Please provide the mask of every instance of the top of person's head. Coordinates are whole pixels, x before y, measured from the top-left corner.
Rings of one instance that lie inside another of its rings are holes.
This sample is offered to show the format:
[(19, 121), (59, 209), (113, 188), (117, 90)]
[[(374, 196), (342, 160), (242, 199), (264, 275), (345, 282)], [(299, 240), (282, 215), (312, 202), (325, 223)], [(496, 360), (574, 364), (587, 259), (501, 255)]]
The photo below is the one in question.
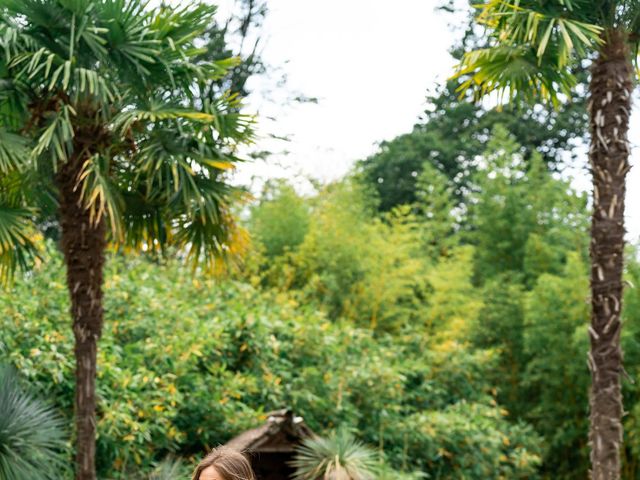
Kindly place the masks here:
[(222, 480), (255, 480), (255, 476), (248, 460), (242, 453), (227, 447), (221, 446), (214, 449), (199, 463), (194, 472), (192, 480), (201, 480), (201, 473), (211, 467), (213, 467)]

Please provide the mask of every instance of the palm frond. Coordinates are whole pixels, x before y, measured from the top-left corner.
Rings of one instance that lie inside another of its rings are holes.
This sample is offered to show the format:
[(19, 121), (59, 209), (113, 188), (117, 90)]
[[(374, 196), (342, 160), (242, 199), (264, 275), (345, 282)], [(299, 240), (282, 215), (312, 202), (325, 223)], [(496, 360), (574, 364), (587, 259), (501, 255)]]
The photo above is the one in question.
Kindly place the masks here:
[(491, 38), (490, 47), (468, 52), (464, 55), (454, 77), (462, 80), (460, 92), (472, 90), (477, 98), (495, 92), (509, 99), (522, 94), (528, 100), (538, 97), (556, 104), (560, 94), (568, 95), (576, 82), (571, 72), (571, 67), (597, 50), (602, 41), (603, 27), (585, 21), (578, 13), (584, 10), (576, 8), (576, 0), (557, 0), (543, 3), (525, 0), (489, 0), (482, 4), (478, 20), (488, 28)]
[(569, 69), (558, 69), (553, 65), (546, 63), (538, 64), (536, 53), (528, 46), (510, 46), (506, 45), (491, 48), (475, 50), (466, 54), (461, 62), (460, 69), (454, 77), (464, 79), (458, 90), (463, 93), (469, 90), (473, 92), (477, 99), (497, 91), (501, 101), (505, 99), (512, 100), (519, 94), (529, 101), (540, 97), (557, 105), (559, 93), (569, 95), (577, 80)]
[(177, 8), (165, 6), (156, 11), (151, 26), (158, 39), (164, 42), (174, 50), (184, 46), (190, 47), (195, 39), (201, 37), (206, 30), (211, 24), (214, 15), (218, 7), (201, 2), (188, 2)]
[(63, 105), (58, 112), (50, 114), (47, 126), (42, 132), (37, 140), (36, 145), (32, 152), (32, 157), (36, 159), (48, 151), (53, 165), (58, 165), (59, 163), (66, 162), (73, 149), (72, 142), (74, 135), (73, 125), (71, 118), (76, 113), (72, 106), (68, 105)]
[(125, 234), (122, 244), (125, 248), (162, 254), (166, 252), (170, 242), (172, 222), (167, 223), (166, 206), (160, 201), (156, 201), (149, 198), (142, 192), (130, 191), (122, 193), (123, 205), (122, 223)]
[(123, 134), (129, 131), (134, 124), (140, 122), (156, 122), (164, 120), (172, 120), (185, 119), (209, 123), (215, 120), (214, 115), (193, 109), (182, 108), (168, 105), (159, 102), (151, 105), (149, 109), (137, 109), (122, 112), (115, 117), (113, 121), (113, 128), (117, 131)]
[(82, 96), (85, 98), (94, 98), (104, 105), (114, 101), (119, 94), (117, 87), (99, 73), (94, 70), (82, 68), (76, 68), (74, 72), (74, 79), (73, 90), (77, 100)]
[(595, 49), (601, 42), (602, 27), (572, 18), (573, 6), (571, 2), (561, 1), (556, 2), (556, 9), (552, 8), (552, 2), (543, 5), (538, 2), (524, 2), (516, 0), (491, 0), (484, 5), (478, 17), (478, 21), (499, 33), (499, 41), (504, 44), (517, 45), (527, 45), (535, 49), (540, 63), (549, 45), (556, 45), (560, 53), (557, 57), (558, 67), (561, 68), (566, 66), (574, 52), (583, 58), (587, 49)]
[[(48, 176), (50, 188), (62, 165), (72, 159), (82, 166), (73, 174), (85, 206), (92, 221), (108, 217), (114, 243), (161, 252), (171, 245), (191, 260), (212, 264), (219, 258), (242, 249), (242, 231), (232, 222), (228, 207), (233, 190), (225, 183), (225, 172), (239, 160), (235, 154), (239, 144), (251, 141), (253, 118), (242, 113), (242, 106), (236, 97), (217, 94), (207, 100), (200, 95), (206, 82), (223, 77), (238, 59), (202, 62), (197, 40), (212, 23), (215, 8), (198, 1), (187, 1), (177, 8), (151, 8), (147, 0), (0, 0), (0, 61), (0, 172), (25, 170)], [(25, 207), (32, 204), (23, 195), (17, 203), (0, 201), (8, 209), (22, 208), (11, 225), (12, 240), (25, 243), (32, 233), (17, 237), (18, 226), (26, 228), (28, 217), (37, 218), (41, 211)], [(46, 203), (47, 219), (52, 218), (50, 200)], [(30, 140), (22, 142), (13, 132), (20, 132)], [(7, 260), (6, 265), (15, 265), (15, 259)]]
[(253, 116), (241, 113), (242, 109), (242, 104), (240, 99), (237, 95), (231, 94), (226, 94), (213, 101), (206, 100), (202, 109), (213, 116), (215, 129), (219, 136), (227, 141), (236, 141), (242, 143), (252, 142), (254, 134), (253, 127), (255, 120)]
[(4, 191), (10, 181), (10, 177), (6, 177), (2, 179), (4, 185), (0, 187), (0, 282), (5, 283), (11, 279), (18, 268), (27, 270), (39, 253), (35, 241), (37, 234), (33, 224), (35, 212), (31, 209), (17, 205), (13, 202), (5, 202), (13, 193)]
[(89, 212), (91, 222), (95, 223), (106, 216), (110, 223), (112, 235), (116, 239), (120, 238), (122, 234), (122, 219), (121, 206), (122, 202), (119, 190), (112, 180), (109, 176), (109, 160), (97, 154), (87, 159), (84, 163), (80, 174), (78, 178), (78, 184), (85, 207)]
[[(40, 236), (36, 227), (36, 223), (39, 212), (34, 206), (41, 197), (46, 194), (47, 186), (39, 184), (37, 171), (32, 168), (33, 162), (22, 159), (14, 168), (7, 164), (10, 168), (1, 172), (0, 179), (0, 283), (9, 283), (17, 269), (28, 270), (38, 257), (38, 240)], [(28, 151), (23, 153), (28, 155)]]
[(0, 127), (0, 174), (6, 174), (12, 170), (21, 170), (29, 160), (30, 153), (28, 140), (21, 136), (10, 132)]
[[(219, 263), (232, 256), (233, 250), (241, 251), (246, 242), (242, 237), (242, 232), (229, 214), (219, 210), (218, 205), (208, 204), (196, 210), (179, 216), (173, 222), (175, 235), (171, 237), (171, 244), (186, 251), (186, 260), (193, 265), (194, 269), (199, 265), (203, 265), (209, 271), (219, 270)], [(206, 216), (212, 212), (203, 213), (204, 210), (214, 211), (219, 220), (214, 222)]]

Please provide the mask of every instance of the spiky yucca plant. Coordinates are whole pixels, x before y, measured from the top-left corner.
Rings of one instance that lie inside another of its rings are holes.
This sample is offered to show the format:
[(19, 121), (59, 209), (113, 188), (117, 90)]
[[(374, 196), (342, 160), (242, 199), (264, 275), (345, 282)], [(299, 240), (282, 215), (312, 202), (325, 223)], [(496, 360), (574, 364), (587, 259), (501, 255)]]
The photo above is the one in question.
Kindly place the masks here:
[(375, 452), (359, 441), (347, 430), (341, 429), (332, 433), (327, 437), (314, 437), (305, 439), (297, 451), (294, 459), (291, 464), (295, 468), (294, 480), (374, 480), (377, 464)]
[(16, 374), (11, 367), (0, 365), (0, 480), (29, 480), (34, 479), (57, 480), (64, 476), (66, 439), (63, 420), (47, 405), (22, 387)]

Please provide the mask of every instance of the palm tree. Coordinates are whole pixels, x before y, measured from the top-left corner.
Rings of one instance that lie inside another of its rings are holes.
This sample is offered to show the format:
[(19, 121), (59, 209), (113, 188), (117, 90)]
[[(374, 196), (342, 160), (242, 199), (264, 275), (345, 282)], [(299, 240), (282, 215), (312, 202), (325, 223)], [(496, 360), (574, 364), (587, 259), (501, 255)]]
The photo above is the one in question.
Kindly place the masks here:
[(593, 210), (591, 234), (591, 291), (592, 313), (589, 331), (591, 346), (588, 361), (592, 376), (590, 399), (590, 417), (591, 475), (594, 480), (618, 479), (620, 475), (620, 451), (623, 435), (621, 420), (623, 411), (620, 382), (623, 370), (620, 343), (624, 231), (625, 177), (630, 168), (628, 160), (630, 149), (627, 137), (634, 79), (633, 55), (637, 54), (640, 38), (640, 2), (629, 0), (485, 0), (480, 6), (478, 21), (488, 29), (490, 39), (488, 47), (465, 53), (456, 76), (464, 79), (461, 91), (472, 90), (477, 98), (494, 93), (498, 99), (520, 95), (531, 101), (541, 98), (557, 105), (564, 96), (570, 95), (576, 83), (571, 70), (585, 62), (591, 62), (588, 111), (590, 116), (591, 147), (589, 157), (593, 181)]
[(8, 366), (0, 365), (0, 477), (4, 480), (22, 480), (34, 478), (41, 478), (47, 480), (55, 480), (61, 478), (61, 474), (65, 469), (64, 462), (66, 442), (63, 419), (56, 414), (52, 409), (21, 386), (14, 371)]
[(375, 452), (354, 438), (352, 434), (345, 428), (331, 433), (328, 437), (312, 437), (305, 439), (298, 448), (291, 466), (295, 469), (294, 480), (374, 480), (377, 464)]
[(202, 53), (196, 41), (213, 21), (214, 8), (200, 3), (185, 2), (178, 8), (147, 8), (147, 0), (0, 0), (0, 181), (0, 270), (5, 278), (37, 257), (37, 224), (57, 210), (54, 220), (59, 226), (70, 295), (76, 358), (76, 479), (95, 480), (96, 395), (95, 390), (97, 345), (103, 322), (103, 270), (107, 243), (162, 254), (170, 246), (189, 260), (211, 266), (223, 253), (233, 252), (233, 228), (227, 206), (231, 190), (224, 182), (224, 171), (233, 165), (235, 148), (250, 137), (250, 119), (240, 113), (240, 105), (232, 95), (204, 95), (206, 84), (224, 75), (234, 61), (195, 61)]

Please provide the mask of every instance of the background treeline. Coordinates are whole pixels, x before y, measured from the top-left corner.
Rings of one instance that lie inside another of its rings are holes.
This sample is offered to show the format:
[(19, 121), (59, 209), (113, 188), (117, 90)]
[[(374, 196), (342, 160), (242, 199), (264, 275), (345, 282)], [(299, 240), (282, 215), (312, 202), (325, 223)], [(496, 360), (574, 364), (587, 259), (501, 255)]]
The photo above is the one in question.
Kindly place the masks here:
[[(263, 420), (266, 411), (290, 405), (318, 434), (343, 426), (380, 451), (380, 459), (399, 473), (423, 472), (429, 478), (453, 479), (520, 478), (586, 479), (588, 313), (587, 236), (588, 211), (585, 198), (551, 172), (539, 154), (526, 155), (505, 127), (494, 128), (463, 192), (456, 192), (455, 180), (428, 161), (417, 171), (413, 201), (381, 209), (384, 200), (359, 167), (346, 179), (320, 188), (314, 194), (301, 196), (285, 181), (272, 181), (244, 215), (252, 242), (245, 260), (216, 279), (175, 263), (117, 254), (110, 259), (106, 283), (106, 323), (99, 356), (99, 478), (128, 478), (148, 472), (167, 455), (190, 458)], [(73, 341), (66, 319), (69, 307), (60, 255), (51, 243), (44, 263), (0, 296), (0, 354), (71, 422), (73, 399)], [(624, 401), (628, 407), (624, 478), (638, 478), (640, 440), (638, 388), (627, 381)], [(630, 377), (638, 377), (640, 293), (631, 287), (626, 292), (624, 345)], [(640, 282), (640, 265), (631, 251), (627, 275), (630, 285)]]
[[(379, 151), (358, 163), (349, 177), (302, 196), (286, 179), (269, 181), (260, 196), (241, 212), (251, 239), (244, 258), (214, 278), (176, 262), (118, 253), (110, 255), (105, 286), (105, 327), (98, 358), (98, 455), (99, 479), (147, 478), (163, 459), (176, 457), (192, 463), (203, 451), (264, 420), (266, 412), (286, 405), (297, 411), (318, 434), (345, 427), (378, 451), (389, 478), (480, 479), (583, 479), (587, 477), (588, 369), (588, 208), (586, 196), (575, 192), (561, 175), (582, 141), (588, 123), (582, 94), (555, 111), (515, 104), (498, 111), (459, 100), (454, 84), (445, 84), (428, 98), (429, 108), (411, 132), (381, 144)], [(57, 246), (58, 224), (47, 217), (42, 223), (43, 261), (0, 294), (0, 362), (14, 366), (25, 389), (47, 401), (72, 426), (75, 361), (63, 262)], [(220, 59), (241, 53), (244, 61), (208, 88), (211, 95), (228, 91), (246, 97), (248, 78), (269, 70), (259, 58), (259, 39), (250, 39), (266, 13), (265, 3), (246, 1), (238, 17), (211, 26), (205, 38), (206, 58)], [(623, 344), (629, 378), (639, 378), (640, 336), (640, 262), (630, 249), (627, 263)], [(637, 385), (625, 381), (624, 479), (640, 479), (640, 399)], [(470, 27), (452, 52), (455, 57), (484, 41)], [(227, 43), (232, 36), (242, 38), (243, 52), (234, 51)], [(16, 381), (2, 370), (0, 386)], [(64, 458), (72, 465), (71, 442)], [(72, 478), (72, 472), (60, 472), (58, 478)]]

